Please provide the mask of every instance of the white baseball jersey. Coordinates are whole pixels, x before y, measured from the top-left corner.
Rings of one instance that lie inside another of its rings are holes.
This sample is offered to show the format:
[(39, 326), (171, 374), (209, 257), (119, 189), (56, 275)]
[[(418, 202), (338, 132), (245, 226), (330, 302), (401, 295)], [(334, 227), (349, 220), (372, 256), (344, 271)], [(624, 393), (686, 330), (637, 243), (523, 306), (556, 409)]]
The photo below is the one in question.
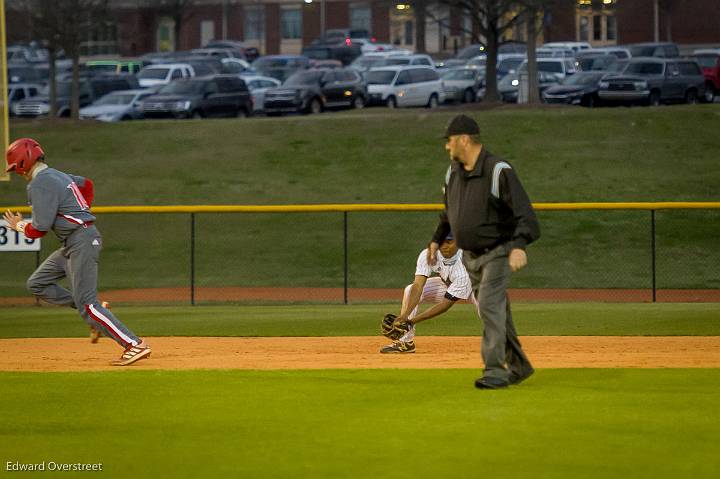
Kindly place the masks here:
[(438, 275), (447, 287), (447, 294), (458, 299), (467, 299), (471, 296), (472, 288), (468, 274), (462, 262), (462, 250), (458, 249), (455, 255), (450, 258), (445, 258), (438, 249), (436, 253), (436, 261), (435, 265), (429, 265), (427, 261), (427, 249), (424, 249), (418, 257), (415, 275), (421, 275), (429, 278), (434, 275)]

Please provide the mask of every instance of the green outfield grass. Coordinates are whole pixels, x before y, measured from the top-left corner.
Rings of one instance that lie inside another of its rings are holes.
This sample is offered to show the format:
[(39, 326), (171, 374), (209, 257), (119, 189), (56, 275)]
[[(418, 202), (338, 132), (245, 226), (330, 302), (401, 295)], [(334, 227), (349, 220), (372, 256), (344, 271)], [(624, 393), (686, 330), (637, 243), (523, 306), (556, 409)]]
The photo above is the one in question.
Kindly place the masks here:
[[(440, 134), (454, 111), (369, 111), (276, 119), (197, 121), (143, 121), (109, 125), (86, 122), (15, 121), (11, 124), (12, 136), (33, 136), (42, 141), (51, 165), (95, 179), (98, 205), (356, 203), (440, 203), (440, 188), (448, 162)], [(715, 166), (720, 145), (715, 127), (720, 111), (716, 104), (648, 109), (502, 109), (470, 112), (479, 121), (487, 147), (513, 162), (534, 202), (589, 201), (716, 201), (720, 170)], [(234, 215), (204, 214), (197, 217), (196, 279), (200, 286), (343, 286), (343, 217), (339, 214), (268, 214)], [(544, 212), (540, 214), (543, 238), (529, 249), (531, 267), (513, 279), (516, 287), (650, 287), (650, 212)], [(98, 221), (106, 241), (101, 266), (101, 289), (189, 285), (189, 215), (104, 215)], [(427, 243), (437, 221), (436, 213), (355, 213), (348, 215), (350, 287), (398, 287), (411, 279), (417, 254)], [(657, 216), (658, 286), (662, 288), (720, 288), (719, 259), (714, 243), (720, 218), (719, 211), (659, 212)], [(24, 281), (34, 267), (33, 254), (3, 255), (0, 296), (24, 295)], [(0, 185), (3, 205), (26, 203), (24, 183), (17, 179)], [(42, 255), (47, 255), (58, 243), (48, 238)]]
[[(41, 461), (103, 463), (102, 477), (249, 478), (461, 478), (504, 477), (531, 478), (715, 478), (720, 465), (716, 438), (720, 420), (716, 405), (720, 389), (720, 370), (600, 370), (541, 370), (523, 385), (500, 391), (478, 391), (471, 385), (478, 371), (460, 370), (219, 371), (120, 371), (108, 373), (0, 373), (3, 447), (0, 453), (3, 469), (7, 461), (28, 463)], [(62, 473), (62, 477), (86, 477), (88, 473)]]
[[(399, 304), (378, 305), (326, 306), (321, 305), (273, 306), (125, 307), (114, 307), (114, 313), (141, 336), (366, 336), (379, 334), (380, 319), (387, 312), (398, 312)], [(720, 335), (717, 306), (713, 304), (517, 304), (512, 308), (519, 335), (628, 335), (632, 336), (693, 335)], [(87, 335), (87, 327), (74, 310), (54, 307), (14, 307), (0, 309), (0, 338), (45, 337), (74, 337)], [(446, 314), (418, 325), (418, 335), (482, 335), (482, 325), (471, 305), (457, 305)]]

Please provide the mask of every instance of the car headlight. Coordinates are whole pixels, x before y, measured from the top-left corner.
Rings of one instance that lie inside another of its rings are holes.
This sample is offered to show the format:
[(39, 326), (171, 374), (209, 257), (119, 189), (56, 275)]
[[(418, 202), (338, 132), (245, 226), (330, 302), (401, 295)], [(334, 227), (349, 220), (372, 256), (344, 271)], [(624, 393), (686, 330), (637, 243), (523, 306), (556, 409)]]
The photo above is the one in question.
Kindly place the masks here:
[(191, 101), (178, 101), (173, 104), (173, 109), (176, 110), (189, 110), (191, 105)]
[(601, 81), (600, 83), (599, 81), (599, 87), (605, 89), (609, 88), (609, 82), (605, 81)]
[(635, 81), (637, 82), (633, 82), (635, 89), (642, 90), (647, 89), (648, 85), (646, 81)]
[(519, 80), (517, 79), (515, 79), (511, 81), (511, 85), (516, 87), (517, 86), (519, 85)]

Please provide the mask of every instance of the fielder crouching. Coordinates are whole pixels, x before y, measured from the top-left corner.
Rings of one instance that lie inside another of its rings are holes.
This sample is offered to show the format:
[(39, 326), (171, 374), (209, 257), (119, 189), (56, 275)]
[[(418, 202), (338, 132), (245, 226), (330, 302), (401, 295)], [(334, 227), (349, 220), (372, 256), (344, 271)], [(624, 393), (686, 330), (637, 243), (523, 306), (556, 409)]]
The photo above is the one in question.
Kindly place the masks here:
[[(22, 233), (29, 238), (40, 238), (52, 229), (63, 246), (51, 254), (30, 277), (27, 284), (29, 290), (36, 296), (52, 304), (77, 308), (81, 316), (93, 330), (101, 332), (114, 340), (124, 348), (122, 356), (110, 364), (124, 366), (150, 356), (150, 347), (130, 330), (111, 313), (106, 304), (98, 301), (97, 294), (98, 263), (102, 242), (101, 236), (94, 224), (95, 218), (89, 210), (94, 196), (93, 182), (86, 178), (70, 175), (49, 167), (45, 163), (45, 154), (40, 145), (33, 139), (23, 138), (12, 143), (6, 152), (7, 172), (14, 172), (28, 181), (28, 199), (32, 209), (32, 222), (25, 221), (21, 214), (7, 211), (3, 215), (10, 228)], [(71, 290), (66, 289), (57, 283), (64, 277), (68, 278)]]
[[(470, 299), (475, 304), (475, 298), (472, 294), (471, 282), (462, 261), (462, 250), (458, 249), (452, 234), (448, 234), (436, 254), (435, 265), (428, 265), (426, 248), (418, 255), (414, 282), (405, 288), (400, 315), (396, 316), (391, 314), (386, 315), (382, 325), (384, 335), (394, 340), (393, 343), (382, 348), (380, 353), (415, 353), (414, 337), (416, 324), (447, 312), (458, 300)], [(418, 315), (418, 308), (421, 303), (432, 303), (433, 305)]]

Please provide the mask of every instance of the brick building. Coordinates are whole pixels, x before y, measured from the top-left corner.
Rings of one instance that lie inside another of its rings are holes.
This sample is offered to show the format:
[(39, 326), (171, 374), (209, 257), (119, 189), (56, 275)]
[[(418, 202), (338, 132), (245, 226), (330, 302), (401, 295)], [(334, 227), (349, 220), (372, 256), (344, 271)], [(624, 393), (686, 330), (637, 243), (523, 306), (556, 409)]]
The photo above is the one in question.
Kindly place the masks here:
[[(242, 40), (266, 54), (299, 52), (325, 29), (342, 28), (368, 29), (379, 42), (393, 43), (402, 47), (415, 48), (415, 14), (410, 4), (386, 0), (196, 0), (184, 11), (177, 47), (183, 50), (199, 47), (214, 38)], [(597, 46), (659, 40), (668, 40), (683, 44), (720, 45), (720, 0), (556, 0), (555, 5), (544, 14), (541, 41), (587, 41)], [(176, 0), (111, 0), (112, 20), (86, 41), (84, 53), (114, 53), (126, 56), (133, 56), (160, 50), (172, 50), (175, 46), (175, 21), (168, 6)], [(471, 42), (472, 22), (455, 10), (440, 4), (429, 4), (426, 25), (426, 48), (428, 52), (449, 54)], [(32, 25), (13, 11), (12, 4), (21, 0), (8, 0), (8, 34), (10, 42), (33, 40)], [(523, 38), (522, 28), (517, 28), (508, 38)]]

